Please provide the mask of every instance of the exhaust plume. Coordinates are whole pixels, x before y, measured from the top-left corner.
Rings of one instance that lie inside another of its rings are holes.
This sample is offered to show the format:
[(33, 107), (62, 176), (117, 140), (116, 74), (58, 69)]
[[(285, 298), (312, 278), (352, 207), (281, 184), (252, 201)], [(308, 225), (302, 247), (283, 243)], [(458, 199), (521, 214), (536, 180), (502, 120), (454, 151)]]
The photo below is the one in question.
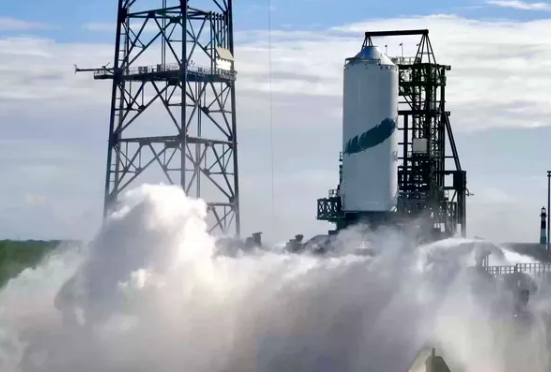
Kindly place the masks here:
[(27, 270), (7, 285), (0, 294), (0, 370), (8, 372), (108, 372), (134, 371), (252, 372), (387, 371), (406, 372), (423, 346), (429, 343), (444, 351), (453, 372), (503, 372), (523, 370), (528, 364), (531, 371), (542, 372), (550, 368), (546, 326), (551, 304), (542, 291), (544, 287), (534, 278), (523, 278), (531, 290), (529, 302), (522, 311), (518, 310), (518, 281), (495, 280), (472, 268), (480, 252), (490, 252), (495, 263), (511, 264), (530, 260), (493, 245), (462, 239), (452, 239), (416, 247), (407, 233), (388, 230), (372, 233), (368, 238), (375, 243), (377, 254), (370, 256), (353, 254), (361, 237), (350, 231), (340, 236), (337, 251), (325, 257), (308, 254), (291, 254), (269, 249), (226, 255), (221, 243), (207, 233), (205, 203), (185, 196), (179, 187), (146, 185), (128, 192), (122, 199), (121, 208), (110, 216), (93, 241), (80, 249), (63, 249), (35, 270)]

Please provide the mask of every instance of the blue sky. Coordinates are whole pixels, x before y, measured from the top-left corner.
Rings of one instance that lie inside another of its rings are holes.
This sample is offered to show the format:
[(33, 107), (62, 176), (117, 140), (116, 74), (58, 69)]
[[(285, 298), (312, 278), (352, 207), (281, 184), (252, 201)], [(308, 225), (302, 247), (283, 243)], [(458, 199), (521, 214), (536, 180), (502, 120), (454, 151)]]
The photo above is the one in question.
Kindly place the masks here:
[[(328, 225), (315, 222), (315, 200), (336, 186), (341, 127), (342, 60), (357, 50), (362, 40), (361, 33), (369, 28), (390, 29), (429, 27), (438, 60), (451, 65), (447, 102), (463, 166), (469, 173), (469, 187), (475, 195), (469, 207), (469, 217), (473, 226), (484, 226), (473, 234), (499, 237), (503, 231), (510, 233), (505, 240), (537, 240), (539, 208), (545, 203), (546, 172), (551, 154), (547, 141), (551, 136), (551, 104), (548, 92), (551, 80), (545, 73), (551, 54), (551, 4), (508, 0), (488, 2), (483, 0), (413, 1), (358, 1), (306, 0), (272, 0), (272, 28), (283, 30), (274, 40), (273, 68), (278, 77), (274, 82), (274, 135), (276, 199), (282, 232), (287, 235), (325, 231)], [(0, 191), (0, 238), (21, 235), (36, 237), (57, 238), (69, 231), (78, 233), (92, 221), (98, 221), (101, 210), (106, 135), (109, 110), (109, 86), (73, 72), (73, 62), (83, 67), (101, 66), (112, 59), (116, 0), (49, 1), (27, 0), (4, 2), (0, 6), (0, 102), (0, 167), (3, 171)], [(270, 196), (269, 149), (266, 33), (248, 33), (238, 46), (239, 77), (237, 89), (239, 107), (241, 188), (246, 230), (267, 230), (271, 220), (268, 202)], [(268, 17), (268, 1), (235, 0), (235, 31), (266, 30)], [(305, 152), (303, 143), (312, 141), (312, 133), (316, 134), (316, 144), (311, 152)], [(348, 31), (340, 34), (326, 32), (337, 25)], [(156, 7), (162, 0), (138, 0)], [(86, 29), (89, 24), (99, 25), (100, 30)]]
[[(549, 16), (551, 8), (544, 10), (523, 10), (518, 8), (525, 4), (546, 4), (541, 2), (527, 2), (505, 1), (507, 6), (497, 6), (482, 0), (425, 0), (421, 1), (399, 0), (376, 1), (350, 0), (345, 2), (332, 0), (272, 0), (272, 22), (274, 28), (315, 30), (373, 18), (393, 18), (407, 16), (423, 16), (437, 14), (453, 14), (471, 19), (511, 19), (524, 20), (543, 19)], [(34, 33), (53, 38), (60, 42), (112, 40), (114, 31), (101, 33), (87, 31), (82, 26), (88, 23), (113, 23), (116, 17), (116, 0), (89, 0), (85, 1), (59, 0), (52, 1), (34, 0), (4, 2), (0, 7), (0, 16), (33, 22), (47, 23), (56, 26), (51, 29), (44, 29)], [(241, 31), (266, 28), (267, 22), (266, 9), (268, 5), (268, 0), (236, 0), (234, 4), (236, 30)], [(0, 30), (0, 35), (20, 34), (20, 30)], [(161, 0), (147, 0), (152, 5), (161, 4)], [(191, 1), (191, 4), (200, 4), (205, 0)]]

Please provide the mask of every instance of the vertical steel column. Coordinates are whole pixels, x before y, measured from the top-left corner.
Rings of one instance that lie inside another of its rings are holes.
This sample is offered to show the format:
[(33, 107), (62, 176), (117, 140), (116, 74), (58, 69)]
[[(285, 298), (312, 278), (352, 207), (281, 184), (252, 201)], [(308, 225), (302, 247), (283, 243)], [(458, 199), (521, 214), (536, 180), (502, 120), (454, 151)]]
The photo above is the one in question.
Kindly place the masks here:
[[(549, 215), (551, 213), (551, 171), (547, 171), (548, 184), (547, 193), (547, 209)], [(547, 222), (547, 250), (549, 253), (550, 244), (549, 242), (550, 238), (550, 234), (549, 236), (550, 231), (551, 223), (550, 225), (551, 219), (551, 218), (548, 214)]]
[(109, 126), (106, 171), (105, 178), (103, 214), (105, 218), (114, 201), (113, 196), (110, 191), (111, 177), (111, 169), (113, 158), (113, 153), (118, 145), (117, 137), (115, 131), (115, 123), (116, 117), (115, 113), (117, 109), (117, 92), (122, 80), (122, 71), (119, 66), (120, 62), (119, 60), (120, 52), (122, 24), (126, 18), (126, 9), (124, 5), (124, 0), (119, 0), (118, 3), (117, 20), (115, 40), (115, 50), (113, 66), (113, 76), (111, 102)]
[[(240, 205), (239, 190), (238, 163), (238, 153), (237, 130), (236, 103), (235, 84), (234, 81), (230, 83), (231, 85), (232, 124), (232, 128), (233, 136), (232, 140), (233, 144), (233, 157), (234, 179), (234, 187), (235, 197), (233, 201), (235, 208), (235, 216), (236, 236), (239, 237), (241, 229), (241, 223), (239, 205)], [(228, 0), (228, 5), (227, 19), (229, 31), (228, 39), (229, 49), (235, 59), (235, 56), (233, 16), (233, 0)], [(232, 72), (235, 68), (235, 65), (232, 61), (231, 66)]]
[[(187, 71), (189, 63), (187, 49), (187, 42), (182, 42), (181, 47), (181, 54), (179, 84), (181, 84), (180, 111), (180, 125), (181, 125), (179, 134), (180, 150), (180, 161), (181, 165), (180, 182), (181, 187), (187, 192), (186, 183), (186, 162), (187, 140), (186, 99), (186, 95), (188, 86), (187, 81)], [(180, 11), (182, 15), (182, 19), (181, 40), (187, 41), (188, 11), (188, 0), (180, 0)]]

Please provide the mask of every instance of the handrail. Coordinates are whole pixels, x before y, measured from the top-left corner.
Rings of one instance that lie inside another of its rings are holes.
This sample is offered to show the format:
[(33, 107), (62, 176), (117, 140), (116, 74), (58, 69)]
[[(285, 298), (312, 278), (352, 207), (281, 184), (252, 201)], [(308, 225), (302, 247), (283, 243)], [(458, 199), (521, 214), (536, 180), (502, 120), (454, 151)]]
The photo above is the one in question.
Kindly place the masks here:
[[(176, 71), (180, 71), (180, 64), (176, 63), (162, 65), (161, 64), (128, 68), (123, 69), (123, 76), (129, 76), (134, 75), (156, 73)], [(188, 65), (187, 73), (195, 73), (201, 75), (216, 75), (231, 78), (235, 78), (237, 72), (235, 71), (224, 70), (219, 68), (214, 68), (192, 65)], [(111, 68), (102, 68), (94, 70), (94, 77), (97, 77), (113, 75), (114, 70)]]
[(514, 265), (494, 266), (483, 266), (484, 270), (493, 275), (498, 275), (520, 273), (551, 273), (551, 264), (547, 263), (519, 263)]
[(421, 59), (417, 57), (403, 57), (399, 56), (401, 57), (392, 57), (390, 58), (393, 63), (396, 64), (410, 65), (421, 62)]

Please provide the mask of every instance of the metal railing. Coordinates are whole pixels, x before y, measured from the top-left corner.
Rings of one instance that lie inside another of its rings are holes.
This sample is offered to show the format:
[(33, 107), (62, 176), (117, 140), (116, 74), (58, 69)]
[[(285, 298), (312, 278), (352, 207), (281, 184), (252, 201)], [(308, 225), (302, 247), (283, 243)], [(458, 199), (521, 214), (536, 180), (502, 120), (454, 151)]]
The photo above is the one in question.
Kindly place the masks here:
[(421, 61), (421, 59), (416, 57), (392, 57), (391, 60), (394, 64), (410, 65), (416, 63), (420, 63)]
[(551, 264), (545, 263), (520, 263), (515, 265), (501, 266), (487, 266), (483, 267), (485, 271), (492, 275), (500, 275), (520, 273), (535, 274), (546, 274), (551, 273)]
[[(162, 65), (161, 64), (146, 66), (141, 66), (123, 69), (123, 76), (130, 76), (159, 73), (180, 71), (180, 64), (176, 63)], [(207, 76), (214, 75), (224, 77), (230, 79), (235, 79), (237, 72), (235, 71), (224, 70), (219, 68), (213, 68), (194, 65), (189, 65), (187, 69), (188, 74), (191, 73), (198, 75)], [(113, 75), (113, 68), (102, 68), (94, 71), (94, 77), (108, 76)]]

